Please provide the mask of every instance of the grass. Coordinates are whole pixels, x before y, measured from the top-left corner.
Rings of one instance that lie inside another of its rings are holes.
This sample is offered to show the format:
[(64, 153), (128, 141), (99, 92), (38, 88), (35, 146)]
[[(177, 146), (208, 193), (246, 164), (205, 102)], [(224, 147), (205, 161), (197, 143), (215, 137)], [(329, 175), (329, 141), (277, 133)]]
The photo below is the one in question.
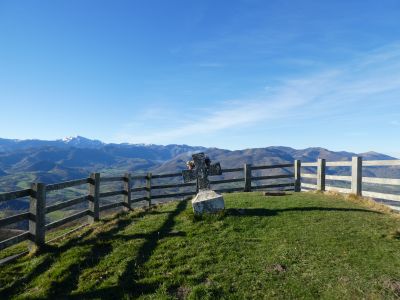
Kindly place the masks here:
[(400, 298), (400, 222), (398, 217), (369, 207), (367, 202), (355, 199), (345, 200), (341, 196), (306, 193), (300, 193), (277, 197), (266, 197), (259, 193), (236, 193), (224, 195), (227, 210), (223, 214), (194, 218), (189, 201), (175, 202), (152, 208), (148, 211), (136, 211), (105, 220), (86, 228), (34, 255), (27, 256), (0, 269), (0, 299), (71, 298), (93, 298), (116, 299), (120, 298), (161, 299), (196, 299), (325, 298), (329, 299), (378, 298)]

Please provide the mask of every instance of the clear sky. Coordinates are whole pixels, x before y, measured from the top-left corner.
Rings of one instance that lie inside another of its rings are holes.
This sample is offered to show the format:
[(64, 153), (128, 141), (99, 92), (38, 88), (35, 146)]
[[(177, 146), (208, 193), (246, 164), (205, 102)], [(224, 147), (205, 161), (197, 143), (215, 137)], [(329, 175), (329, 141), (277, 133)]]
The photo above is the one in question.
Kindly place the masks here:
[(320, 146), (335, 150), (362, 152), (372, 150), (400, 156), (400, 1), (350, 1), (221, 0), (203, 1), (172, 0), (112, 1), (67, 0), (63, 1), (0, 1), (0, 138), (27, 138), (56, 139), (75, 134), (110, 142), (201, 145), (232, 149), (281, 145), (297, 148)]

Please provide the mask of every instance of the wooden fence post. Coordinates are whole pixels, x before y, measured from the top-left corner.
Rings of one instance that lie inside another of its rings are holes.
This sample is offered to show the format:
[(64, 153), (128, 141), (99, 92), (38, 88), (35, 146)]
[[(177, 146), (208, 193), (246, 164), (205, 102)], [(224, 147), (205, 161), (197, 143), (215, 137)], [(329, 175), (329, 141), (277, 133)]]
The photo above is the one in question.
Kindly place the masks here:
[(317, 170), (317, 190), (321, 191), (325, 191), (325, 178), (326, 160), (324, 159), (318, 159)]
[(352, 157), (352, 175), (351, 187), (352, 193), (358, 196), (361, 196), (362, 192), (362, 157)]
[(245, 178), (244, 185), (244, 192), (251, 192), (251, 164), (244, 164), (244, 180)]
[(123, 203), (124, 205), (124, 210), (128, 211), (131, 210), (131, 174), (129, 173), (125, 173), (124, 178), (124, 193), (125, 191)]
[(95, 222), (99, 220), (99, 205), (100, 183), (100, 173), (91, 173), (89, 183), (89, 213), (88, 220), (90, 224)]
[(151, 181), (152, 173), (148, 173), (146, 177), (146, 184), (147, 198), (149, 206), (150, 208), (151, 204)]
[(31, 241), (29, 244), (29, 249), (34, 250), (35, 246), (39, 248), (45, 245), (45, 219), (46, 197), (46, 185), (42, 183), (32, 183), (31, 187), (32, 191), (30, 198), (30, 206), (29, 211), (31, 215), (29, 219), (29, 231), (31, 235)]
[(294, 177), (295, 175), (294, 190), (296, 192), (301, 192), (301, 160), (295, 160), (294, 163)]

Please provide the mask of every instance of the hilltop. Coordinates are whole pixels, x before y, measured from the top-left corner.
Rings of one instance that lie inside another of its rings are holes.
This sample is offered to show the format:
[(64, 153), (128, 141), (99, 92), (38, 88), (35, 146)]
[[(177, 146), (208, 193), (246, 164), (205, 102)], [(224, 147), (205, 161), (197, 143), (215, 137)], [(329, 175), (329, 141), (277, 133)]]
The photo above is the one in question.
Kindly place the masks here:
[(225, 214), (194, 219), (189, 202), (173, 202), (144, 211), (140, 210), (101, 221), (49, 246), (44, 253), (24, 257), (0, 269), (0, 298), (101, 298), (110, 299), (136, 297), (143, 299), (163, 298), (168, 299), (277, 298), (283, 299), (314, 298), (348, 299), (353, 298), (377, 298), (394, 299), (400, 297), (400, 220), (391, 215), (353, 201), (344, 200), (343, 197), (309, 193), (299, 193), (278, 197), (266, 197), (259, 193), (225, 194), (226, 208)]

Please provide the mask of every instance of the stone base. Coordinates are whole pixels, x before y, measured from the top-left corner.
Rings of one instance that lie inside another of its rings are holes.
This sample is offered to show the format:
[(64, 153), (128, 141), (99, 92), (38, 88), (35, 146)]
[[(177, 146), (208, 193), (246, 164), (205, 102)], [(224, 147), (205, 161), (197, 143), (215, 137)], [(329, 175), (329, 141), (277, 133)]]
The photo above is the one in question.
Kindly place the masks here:
[(193, 210), (195, 214), (212, 213), (218, 212), (222, 210), (224, 210), (224, 201), (223, 196), (211, 190), (202, 190), (204, 191), (200, 191), (192, 201), (192, 204)]

